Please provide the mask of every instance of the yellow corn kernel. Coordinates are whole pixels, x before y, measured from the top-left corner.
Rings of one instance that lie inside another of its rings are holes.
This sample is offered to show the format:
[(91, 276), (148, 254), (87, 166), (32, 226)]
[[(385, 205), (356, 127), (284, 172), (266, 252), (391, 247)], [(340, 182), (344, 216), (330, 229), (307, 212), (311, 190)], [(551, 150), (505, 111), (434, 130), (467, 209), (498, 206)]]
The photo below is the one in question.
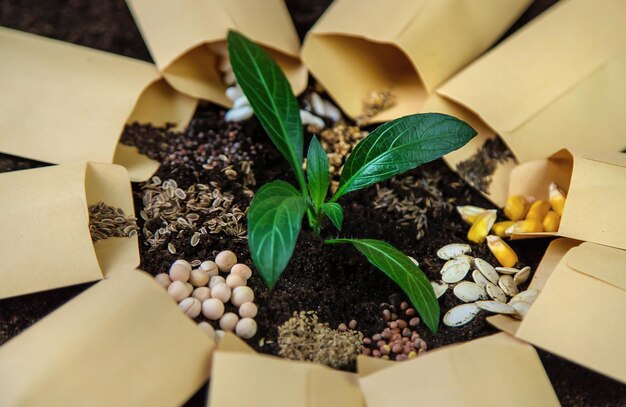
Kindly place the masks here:
[(544, 231), (549, 232), (554, 232), (558, 231), (560, 222), (560, 218), (561, 218), (557, 212), (553, 211), (549, 211), (543, 221), (543, 225)]
[(456, 206), (457, 211), (465, 222), (472, 224), (475, 222), (479, 215), (480, 215), (487, 211), (487, 209), (469, 205), (463, 206)]
[(520, 195), (513, 195), (508, 198), (505, 205), (504, 210), (505, 215), (512, 221), (516, 221), (524, 218), (530, 206), (529, 202), (524, 196)]
[(509, 227), (513, 226), (516, 222), (514, 221), (502, 221), (494, 224), (492, 228), (493, 233), (500, 237), (505, 237), (507, 236), (506, 231)]
[(537, 221), (533, 219), (527, 219), (520, 221), (516, 222), (511, 226), (507, 229), (505, 233), (509, 235), (513, 234), (524, 233), (536, 233), (544, 231), (542, 223)]
[(511, 247), (506, 244), (500, 237), (494, 235), (490, 235), (486, 238), (489, 249), (503, 267), (512, 267), (518, 262), (518, 258), (516, 254)]
[(554, 182), (549, 185), (549, 201), (553, 211), (556, 212), (557, 215), (562, 216), (563, 210), (565, 203), (566, 197), (564, 193), (561, 188), (559, 188)]
[(550, 205), (547, 201), (539, 200), (532, 204), (526, 215), (526, 220), (535, 220), (541, 223), (544, 219), (550, 210)]
[(477, 218), (473, 224), (468, 232), (467, 236), (468, 240), (477, 243), (482, 243), (486, 237), (489, 233), (492, 227), (495, 222), (497, 215), (496, 210), (487, 210)]

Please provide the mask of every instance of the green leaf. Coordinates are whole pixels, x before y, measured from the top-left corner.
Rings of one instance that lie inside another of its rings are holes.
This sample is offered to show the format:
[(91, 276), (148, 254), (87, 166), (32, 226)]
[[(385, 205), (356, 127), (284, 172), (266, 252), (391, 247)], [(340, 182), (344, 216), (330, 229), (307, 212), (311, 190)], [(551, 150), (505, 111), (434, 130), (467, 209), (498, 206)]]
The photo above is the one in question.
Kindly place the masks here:
[(311, 197), (316, 208), (320, 208), (326, 197), (330, 183), (330, 174), (328, 158), (318, 139), (314, 135), (309, 146), (307, 157), (307, 167), (308, 187)]
[(302, 168), (303, 160), (303, 130), (301, 122), (298, 103), (284, 74), (274, 60), (260, 47), (238, 32), (228, 31), (228, 48), (231, 64), (238, 83), (249, 102), (254, 112), (274, 144), (280, 152), (288, 161), (296, 175), (301, 188), (305, 192), (305, 182)]
[(362, 253), (367, 257), (370, 262), (381, 270), (402, 288), (408, 296), (426, 324), (432, 332), (437, 333), (440, 313), (439, 304), (429, 279), (424, 275), (420, 268), (416, 265), (403, 253), (386, 242), (370, 239), (334, 239), (324, 241), (329, 244), (342, 243), (351, 243)]
[(262, 186), (252, 200), (248, 215), (248, 231), (249, 247), (253, 261), (267, 285), (272, 288), (287, 265), (292, 255), (301, 226), (303, 217), (308, 205), (307, 199), (300, 194), (291, 184), (283, 181), (275, 181)]
[(335, 227), (339, 230), (341, 230), (343, 219), (343, 210), (341, 206), (337, 203), (323, 203), (321, 206), (322, 211), (327, 215)]
[(346, 193), (364, 188), (375, 183), (380, 182), (442, 156), (461, 147), (478, 133), (466, 123), (449, 115), (433, 113), (411, 115), (400, 118), (380, 126), (358, 144), (349, 156), (342, 170), (339, 188), (330, 201), (333, 202)]

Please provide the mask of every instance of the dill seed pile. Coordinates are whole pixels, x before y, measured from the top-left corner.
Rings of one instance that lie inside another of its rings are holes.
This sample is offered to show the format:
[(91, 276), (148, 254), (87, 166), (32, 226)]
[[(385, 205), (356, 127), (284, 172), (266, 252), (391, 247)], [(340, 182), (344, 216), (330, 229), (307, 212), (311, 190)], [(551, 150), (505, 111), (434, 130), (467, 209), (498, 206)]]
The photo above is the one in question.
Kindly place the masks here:
[(368, 133), (355, 126), (349, 126), (343, 123), (338, 123), (331, 128), (323, 130), (320, 135), (320, 143), (326, 152), (329, 159), (330, 172), (332, 181), (331, 188), (333, 192), (337, 189), (340, 176), (340, 171), (344, 164), (350, 152), (356, 147), (357, 143), (365, 137)]
[(361, 353), (363, 346), (363, 333), (350, 329), (343, 331), (332, 329), (328, 325), (319, 322), (317, 314), (313, 311), (294, 312), (292, 317), (278, 328), (279, 356), (295, 360), (317, 362), (331, 367), (338, 368), (346, 366), (355, 361), (357, 356)]
[(137, 219), (131, 216), (127, 216), (122, 209), (109, 206), (102, 201), (97, 204), (89, 206), (89, 228), (93, 243), (94, 242), (112, 237), (132, 237), (137, 235), (138, 227), (136, 221)]
[(495, 137), (486, 141), (480, 149), (473, 155), (465, 160), (460, 162), (456, 165), (456, 169), (460, 176), (473, 186), (483, 192), (488, 193), (490, 185), (492, 181), (492, 176), (498, 165), (510, 161), (516, 162), (515, 158), (512, 153), (499, 137)]
[(362, 112), (356, 119), (356, 123), (360, 126), (364, 124), (369, 120), (381, 112), (390, 108), (395, 105), (396, 99), (390, 90), (381, 89), (379, 90), (375, 90), (371, 92), (364, 98)]

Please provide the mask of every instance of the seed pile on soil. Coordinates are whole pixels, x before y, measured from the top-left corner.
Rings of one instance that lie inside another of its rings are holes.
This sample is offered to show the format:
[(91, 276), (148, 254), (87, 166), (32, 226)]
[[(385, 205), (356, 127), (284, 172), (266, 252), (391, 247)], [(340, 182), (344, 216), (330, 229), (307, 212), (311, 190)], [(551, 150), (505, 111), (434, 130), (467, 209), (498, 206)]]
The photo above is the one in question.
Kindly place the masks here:
[(132, 237), (137, 235), (138, 228), (136, 223), (137, 219), (133, 216), (127, 216), (121, 208), (112, 207), (103, 202), (89, 206), (89, 227), (92, 239), (94, 242), (112, 237)]
[(475, 154), (465, 160), (460, 162), (456, 165), (456, 169), (460, 175), (464, 177), (471, 185), (480, 190), (487, 193), (492, 180), (492, 177), (498, 165), (508, 161), (516, 161), (512, 153), (499, 137), (495, 137), (487, 140), (479, 149)]

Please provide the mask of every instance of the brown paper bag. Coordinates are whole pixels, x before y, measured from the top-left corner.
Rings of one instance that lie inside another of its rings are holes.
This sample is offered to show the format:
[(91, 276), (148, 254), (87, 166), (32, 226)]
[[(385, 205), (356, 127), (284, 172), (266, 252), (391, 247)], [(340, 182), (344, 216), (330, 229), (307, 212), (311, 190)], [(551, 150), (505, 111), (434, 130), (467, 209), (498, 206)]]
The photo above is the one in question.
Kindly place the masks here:
[(126, 0), (130, 9), (157, 66), (171, 86), (179, 91), (197, 98), (205, 99), (226, 106), (232, 105), (224, 93), (225, 88), (217, 68), (218, 58), (211, 46), (213, 44), (224, 44), (228, 30), (233, 29), (239, 31), (255, 40), (267, 50), (282, 68), (297, 95), (305, 89), (307, 82), (307, 71), (299, 60), (299, 40), (285, 4), (280, 0), (208, 0), (200, 1), (188, 0), (180, 1), (158, 0)]
[[(620, 151), (626, 147), (626, 123), (623, 119), (623, 96), (626, 92), (626, 27), (623, 23), (626, 19), (626, 2), (610, 0), (589, 1), (584, 0), (568, 0), (557, 4), (498, 46), (473, 63), (439, 88), (438, 93), (474, 112), (493, 130), (479, 133), (473, 143), (482, 145), (494, 131), (502, 137), (520, 163), (544, 157), (561, 148), (590, 149), (601, 151)], [(487, 193), (494, 202), (503, 204), (505, 190), (497, 188)], [(466, 158), (475, 154), (475, 148), (468, 146), (458, 151), (455, 162), (460, 161), (459, 154)], [(502, 179), (507, 175), (497, 175)]]
[(111, 206), (123, 209), (128, 216), (134, 215), (132, 195), (127, 171), (123, 167), (115, 165), (82, 162), (0, 174), (0, 191), (4, 191), (5, 199), (0, 201), (0, 221), (2, 228), (0, 235), (0, 256), (3, 264), (1, 270), (0, 298), (4, 298), (98, 280), (118, 270), (133, 269), (139, 265), (138, 237), (110, 238), (92, 243), (89, 227), (88, 206), (102, 201)]
[(561, 150), (546, 159), (528, 162), (519, 166), (512, 171), (510, 181), (510, 195), (521, 194), (544, 200), (548, 200), (548, 187), (551, 182), (555, 182), (568, 194), (558, 231), (554, 233), (536, 233), (514, 234), (512, 238), (551, 236), (556, 235), (626, 249), (626, 217), (623, 212), (626, 207), (626, 154), (614, 153), (597, 154), (565, 150)]
[(175, 91), (161, 79), (153, 64), (5, 28), (0, 29), (0, 86), (2, 90), (0, 94), (0, 152), (52, 163), (62, 163), (86, 160), (111, 163), (120, 163), (127, 167), (132, 179), (139, 181), (147, 179), (155, 172), (159, 164), (138, 153), (135, 148), (117, 144), (127, 121), (151, 122), (156, 125), (172, 122), (184, 127), (189, 122), (198, 101)]
[(420, 405), (435, 406), (560, 406), (557, 398), (535, 350), (530, 346), (502, 333), (461, 344), (449, 346), (429, 352), (412, 361), (402, 362), (374, 373), (358, 378), (367, 407), (378, 407), (394, 405), (414, 405), (417, 399)]
[(517, 330), (517, 337), (558, 355), (620, 381), (626, 384), (626, 349), (624, 345), (626, 338), (626, 315), (623, 311), (626, 307), (626, 251), (592, 243), (586, 242), (569, 250), (556, 267), (547, 281), (541, 293)]
[[(301, 406), (320, 407), (364, 407), (363, 400), (357, 384), (355, 374), (334, 370), (321, 365), (287, 360), (276, 357), (257, 354), (231, 333), (226, 333), (213, 356), (210, 390), (208, 405), (221, 407), (232, 406), (264, 406), (285, 407)], [(245, 383), (245, 392), (240, 389)]]
[(429, 93), (487, 49), (517, 18), (529, 4), (529, 0), (500, 1), (496, 0), (471, 1), (441, 0), (396, 1), (354, 0), (337, 0), (331, 6), (308, 34), (303, 45), (302, 58), (312, 73), (347, 114), (353, 117), (360, 115), (364, 97), (374, 90), (389, 89), (397, 99), (396, 105), (374, 117), (373, 121), (385, 121), (420, 111)]
[(0, 406), (105, 406), (182, 405), (209, 377), (211, 351), (214, 344), (176, 305), (150, 276), (138, 270), (126, 270), (117, 273), (93, 286), (0, 348)]

